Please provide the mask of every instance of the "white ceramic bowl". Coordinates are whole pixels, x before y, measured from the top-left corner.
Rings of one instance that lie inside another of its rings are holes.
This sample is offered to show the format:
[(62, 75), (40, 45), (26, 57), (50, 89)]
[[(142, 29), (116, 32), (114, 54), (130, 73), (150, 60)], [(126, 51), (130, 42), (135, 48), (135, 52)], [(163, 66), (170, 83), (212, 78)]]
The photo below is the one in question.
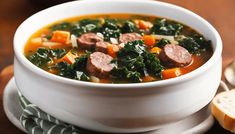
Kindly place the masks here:
[[(152, 130), (161, 127), (165, 124), (180, 120), (194, 113), (209, 103), (215, 94), (221, 78), (221, 60), (222, 44), (220, 36), (214, 28), (205, 20), (192, 12), (177, 6), (165, 3), (154, 1), (138, 0), (134, 1), (130, 0), (114, 0), (110, 1), (104, 0), (96, 1), (75, 1), (52, 7), (35, 14), (22, 23), (16, 31), (14, 39), (14, 48), (15, 54), (14, 67), (16, 83), (23, 95), (46, 112), (66, 122), (88, 129), (105, 132), (116, 132), (120, 133), (127, 132), (139, 132)], [(26, 42), (33, 33), (44, 26), (55, 21), (69, 17), (90, 14), (101, 14), (103, 13), (129, 13), (153, 15), (169, 18), (183, 23), (190, 26), (203, 34), (206, 38), (211, 40), (213, 45), (214, 55), (204, 65), (188, 74), (176, 78), (148, 83), (126, 84), (102, 84), (78, 81), (60, 77), (46, 72), (35, 66), (26, 59), (23, 54), (23, 49)]]

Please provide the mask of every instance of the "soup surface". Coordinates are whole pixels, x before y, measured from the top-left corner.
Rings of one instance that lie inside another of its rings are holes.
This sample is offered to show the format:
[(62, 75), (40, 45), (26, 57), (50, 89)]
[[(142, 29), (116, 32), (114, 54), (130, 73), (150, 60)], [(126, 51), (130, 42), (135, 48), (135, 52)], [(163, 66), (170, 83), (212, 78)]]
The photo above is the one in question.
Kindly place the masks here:
[(81, 16), (62, 20), (46, 26), (39, 30), (30, 37), (24, 48), (24, 53), (27, 59), (35, 65), (50, 73), (71, 79), (101, 83), (130, 83), (147, 82), (178, 77), (194, 70), (202, 65), (211, 57), (213, 52), (210, 41), (205, 39), (201, 34), (187, 26), (177, 22), (163, 18), (152, 16), (129, 14), (104, 14), (98, 15)]

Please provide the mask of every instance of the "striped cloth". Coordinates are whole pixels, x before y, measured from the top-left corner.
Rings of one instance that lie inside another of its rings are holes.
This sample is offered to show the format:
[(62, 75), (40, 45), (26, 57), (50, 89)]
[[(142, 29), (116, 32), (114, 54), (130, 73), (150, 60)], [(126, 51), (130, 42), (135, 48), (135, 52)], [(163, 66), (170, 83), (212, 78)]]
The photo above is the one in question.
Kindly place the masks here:
[(87, 131), (85, 130), (74, 126), (63, 122), (57, 119), (46, 113), (40, 109), (35, 105), (31, 103), (20, 93), (19, 92), (19, 96), (20, 104), (23, 110), (23, 112), (20, 118), (20, 121), (22, 125), (29, 134), (98, 134), (95, 132)]

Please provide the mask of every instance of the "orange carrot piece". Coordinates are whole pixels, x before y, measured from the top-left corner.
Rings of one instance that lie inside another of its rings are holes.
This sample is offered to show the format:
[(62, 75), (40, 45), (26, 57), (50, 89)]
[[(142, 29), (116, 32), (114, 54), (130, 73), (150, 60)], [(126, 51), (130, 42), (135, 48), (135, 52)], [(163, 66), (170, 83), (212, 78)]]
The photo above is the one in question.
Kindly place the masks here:
[(150, 28), (150, 24), (148, 23), (151, 23), (146, 21), (140, 20), (139, 23), (139, 28), (141, 29), (145, 29), (145, 30), (149, 28)]
[(156, 41), (155, 40), (154, 36), (150, 35), (144, 35), (143, 37), (145, 45), (149, 46), (150, 47), (154, 45)]
[(182, 72), (180, 68), (172, 68), (170, 69), (166, 69), (162, 71), (162, 73), (163, 79), (167, 79), (177, 77), (183, 74), (182, 73)]
[(144, 77), (143, 78), (143, 82), (150, 82), (156, 80), (154, 77), (150, 76), (146, 76)]
[(109, 44), (107, 47), (107, 51), (108, 55), (113, 56), (111, 57), (116, 57), (116, 53), (120, 50), (119, 49), (117, 45)]
[(58, 63), (63, 61), (66, 62), (70, 64), (73, 64), (75, 62), (75, 58), (78, 56), (76, 56), (70, 52), (69, 51), (66, 55), (61, 58), (62, 59), (57, 60), (57, 64)]
[(35, 51), (40, 47), (42, 46), (43, 41), (41, 37), (36, 37), (38, 38), (32, 38), (30, 41), (30, 50), (34, 52)]
[(150, 50), (151, 53), (155, 53), (159, 55), (162, 49), (158, 47), (154, 47), (151, 49)]
[(70, 32), (65, 31), (61, 31), (57, 30), (58, 31), (54, 31), (52, 36), (51, 41), (65, 44), (69, 44), (70, 42)]
[(148, 21), (140, 20), (136, 19), (138, 20), (134, 20), (134, 22), (138, 28), (145, 30), (146, 30), (152, 27), (154, 25), (152, 23)]
[(40, 37), (35, 38), (31, 39), (31, 44), (37, 46), (43, 45), (42, 44), (42, 38)]

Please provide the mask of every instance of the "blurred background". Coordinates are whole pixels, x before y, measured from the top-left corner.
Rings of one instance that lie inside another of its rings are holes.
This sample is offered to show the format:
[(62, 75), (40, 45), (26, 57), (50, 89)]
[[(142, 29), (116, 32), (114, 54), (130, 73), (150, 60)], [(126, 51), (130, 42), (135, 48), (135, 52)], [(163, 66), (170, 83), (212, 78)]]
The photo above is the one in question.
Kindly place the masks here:
[[(222, 37), (223, 43), (223, 68), (232, 61), (235, 57), (235, 39), (234, 35), (235, 27), (235, 0), (190, 0), (160, 0), (162, 1), (175, 4), (181, 6), (190, 10), (201, 16), (211, 23), (218, 31)], [(69, 1), (70, 0), (0, 0), (0, 71), (5, 67), (9, 65), (13, 64), (13, 56), (14, 58), (13, 49), (13, 38), (15, 31), (20, 24), (27, 18), (33, 14), (37, 12), (53, 5)], [(2, 92), (5, 84), (1, 78), (0, 81), (0, 134), (18, 134), (22, 133), (7, 120), (3, 111), (2, 106)], [(207, 133), (229, 133), (221, 128), (216, 123), (211, 130)]]

